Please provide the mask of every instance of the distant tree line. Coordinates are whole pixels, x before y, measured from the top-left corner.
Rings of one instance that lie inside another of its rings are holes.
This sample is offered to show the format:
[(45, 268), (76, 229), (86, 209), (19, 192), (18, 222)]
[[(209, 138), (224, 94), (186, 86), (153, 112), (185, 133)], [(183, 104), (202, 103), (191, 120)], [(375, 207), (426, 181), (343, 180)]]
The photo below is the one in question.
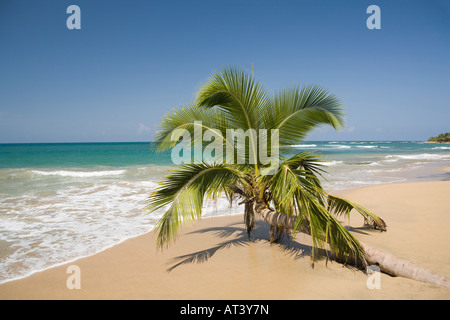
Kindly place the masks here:
[(431, 137), (427, 140), (430, 142), (440, 142), (438, 143), (446, 142), (450, 142), (450, 133), (443, 133), (435, 137)]

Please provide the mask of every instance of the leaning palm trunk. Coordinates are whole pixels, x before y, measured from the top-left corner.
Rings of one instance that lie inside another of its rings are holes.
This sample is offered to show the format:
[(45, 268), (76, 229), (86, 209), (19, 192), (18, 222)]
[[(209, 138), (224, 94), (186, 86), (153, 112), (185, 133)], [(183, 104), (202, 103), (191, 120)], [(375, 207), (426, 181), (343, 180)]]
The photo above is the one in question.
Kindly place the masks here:
[(392, 276), (397, 276), (407, 278), (448, 288), (450, 288), (450, 279), (425, 268), (416, 265), (404, 259), (402, 259), (391, 254), (370, 246), (366, 244), (362, 244), (365, 252), (365, 258), (370, 265), (377, 265), (380, 269), (382, 271)]
[[(430, 270), (421, 267), (414, 264), (409, 261), (402, 259), (391, 254), (375, 248), (363, 243), (361, 243), (364, 250), (364, 257), (366, 261), (359, 263), (370, 265), (375, 265), (379, 267), (381, 271), (392, 276), (397, 276), (407, 278), (448, 288), (450, 288), (450, 279), (449, 279)], [(294, 230), (297, 217), (278, 212), (267, 207), (261, 202), (255, 204), (255, 212), (265, 221), (271, 225), (271, 241), (274, 241), (273, 230), (276, 228), (286, 230)], [(310, 229), (306, 227), (302, 227), (296, 230), (310, 235)]]

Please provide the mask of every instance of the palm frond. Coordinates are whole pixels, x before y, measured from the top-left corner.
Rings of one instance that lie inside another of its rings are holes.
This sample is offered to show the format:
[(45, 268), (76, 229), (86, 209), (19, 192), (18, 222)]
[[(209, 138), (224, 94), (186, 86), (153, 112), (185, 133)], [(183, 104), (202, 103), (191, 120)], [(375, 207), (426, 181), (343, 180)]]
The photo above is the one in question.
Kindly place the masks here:
[(344, 125), (344, 118), (341, 103), (335, 96), (331, 94), (325, 89), (316, 85), (307, 85), (301, 89), (297, 87), (286, 89), (275, 95), (275, 103), (272, 112), (273, 114), (270, 118), (272, 123), (271, 127), (280, 130), (280, 143), (284, 145), (294, 144), (304, 140), (307, 134), (314, 128), (321, 124), (330, 125), (337, 130)]
[(330, 250), (335, 257), (343, 261), (347, 261), (350, 259), (364, 263), (364, 250), (358, 240), (334, 218), (315, 194), (305, 192), (299, 194), (297, 202), (298, 208), (298, 215), (294, 230), (294, 234), (301, 226), (305, 231), (305, 224), (309, 231), (313, 244), (313, 249), (311, 258), (314, 264), (314, 251), (318, 248), (323, 248), (326, 242), (329, 246)]
[(283, 161), (283, 164), (287, 165), (293, 169), (302, 169), (308, 172), (316, 177), (319, 176), (325, 177), (323, 175), (327, 173), (324, 168), (323, 161), (320, 155), (316, 154), (316, 152), (313, 151), (301, 152)]
[[(185, 106), (182, 106), (173, 110), (164, 116), (157, 128), (153, 142), (157, 143), (157, 151), (164, 151), (174, 147), (179, 142), (171, 136), (176, 133), (177, 130), (187, 130), (190, 134), (192, 139), (194, 137), (194, 130), (199, 128), (203, 138), (203, 133), (208, 130), (221, 138), (224, 143), (227, 144), (227, 138), (224, 134), (225, 130), (228, 126), (227, 120), (224, 114), (219, 110), (212, 109), (206, 110), (194, 105), (189, 105)], [(233, 147), (233, 145), (230, 141), (229, 145)]]
[(157, 241), (158, 248), (173, 241), (177, 235), (183, 223), (193, 221), (201, 216), (204, 198), (217, 198), (220, 194), (226, 190), (227, 186), (235, 184), (242, 178), (241, 172), (237, 169), (224, 164), (212, 164), (201, 162), (203, 163), (186, 164), (172, 171), (164, 178), (157, 189), (149, 196), (147, 209), (149, 213), (167, 206), (170, 206), (165, 213), (155, 226), (154, 230), (158, 232)]
[(344, 199), (339, 197), (328, 194), (327, 196), (328, 200), (328, 210), (334, 212), (337, 216), (344, 215), (348, 218), (350, 217), (350, 212), (354, 209), (363, 216), (367, 224), (371, 224), (374, 228), (379, 229), (385, 232), (387, 227), (383, 219), (379, 217), (366, 208), (349, 200)]
[(363, 262), (363, 249), (359, 243), (333, 216), (327, 208), (326, 193), (322, 188), (315, 172), (323, 173), (313, 153), (300, 153), (284, 161), (275, 175), (266, 181), (266, 182), (274, 203), (276, 211), (284, 213), (291, 216), (296, 216), (295, 226), (293, 232), (302, 231), (310, 234), (313, 244), (312, 259), (314, 262), (314, 253), (317, 248), (323, 248), (326, 242), (329, 245), (331, 252), (341, 259), (356, 259)]
[[(302, 152), (282, 161), (277, 172), (272, 176), (261, 176), (259, 180), (264, 185), (269, 185), (269, 182), (273, 184), (280, 183), (279, 179), (285, 180), (290, 173), (292, 179), (299, 179), (302, 184), (302, 187), (306, 188), (311, 191), (321, 190), (321, 185), (319, 176), (323, 176), (326, 172), (323, 168), (320, 158), (315, 152)], [(284, 186), (289, 182), (285, 181), (281, 184)]]
[(278, 171), (269, 179), (268, 189), (270, 190), (271, 196), (277, 211), (285, 213), (289, 215), (296, 215), (296, 201), (299, 194), (305, 192), (311, 192), (317, 188), (310, 180), (307, 179), (308, 172), (300, 169), (294, 169), (285, 164), (281, 164)]
[(205, 84), (198, 93), (197, 104), (205, 108), (210, 108), (217, 106), (225, 111), (233, 121), (236, 128), (241, 128), (245, 130), (251, 128), (256, 129), (259, 127), (258, 120), (263, 111), (267, 109), (270, 104), (271, 97), (261, 84), (256, 81), (253, 75), (250, 75), (243, 71), (232, 67), (222, 68), (221, 72), (217, 72), (212, 75), (208, 83)]

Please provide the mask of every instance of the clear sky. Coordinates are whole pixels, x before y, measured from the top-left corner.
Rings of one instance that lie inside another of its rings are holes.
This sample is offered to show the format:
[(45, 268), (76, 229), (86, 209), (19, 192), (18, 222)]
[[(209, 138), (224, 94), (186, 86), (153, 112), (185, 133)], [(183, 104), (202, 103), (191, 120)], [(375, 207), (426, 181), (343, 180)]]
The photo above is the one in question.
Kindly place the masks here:
[[(309, 136), (307, 140), (423, 140), (443, 132), (450, 132), (450, 0), (386, 0), (308, 0), (210, 0), (204, 1), (66, 0), (0, 0), (0, 143), (45, 142), (150, 141), (155, 124), (174, 107), (191, 102), (196, 92), (214, 71), (230, 64), (250, 71), (254, 64), (256, 77), (270, 90), (275, 91), (288, 86), (311, 83), (322, 85), (338, 96), (343, 102), (347, 116), (346, 128), (338, 132), (320, 127)], [(69, 30), (66, 25), (68, 5), (77, 4), (81, 10), (81, 30)], [(381, 8), (381, 29), (368, 29), (366, 8), (373, 3)]]

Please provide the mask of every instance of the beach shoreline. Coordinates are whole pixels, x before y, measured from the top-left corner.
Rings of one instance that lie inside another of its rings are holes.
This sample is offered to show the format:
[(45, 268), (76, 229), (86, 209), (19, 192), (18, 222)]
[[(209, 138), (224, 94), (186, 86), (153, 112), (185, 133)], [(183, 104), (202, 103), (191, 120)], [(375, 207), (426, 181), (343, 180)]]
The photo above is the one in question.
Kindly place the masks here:
[[(293, 241), (285, 238), (281, 243), (269, 245), (268, 225), (259, 220), (250, 242), (247, 237), (241, 215), (235, 215), (204, 218), (191, 227), (185, 228), (176, 242), (163, 251), (156, 251), (155, 234), (151, 232), (126, 240), (99, 253), (57, 266), (21, 279), (10, 281), (0, 285), (0, 299), (151, 299), (156, 300), (205, 299), (383, 299), (450, 299), (450, 290), (412, 280), (381, 275), (381, 290), (369, 290), (367, 285), (368, 276), (361, 271), (350, 268), (343, 268), (341, 264), (320, 259), (311, 268), (310, 249), (310, 238), (299, 233)], [(450, 277), (450, 257), (444, 254), (450, 250), (450, 240), (448, 229), (450, 218), (446, 210), (445, 196), (450, 193), (450, 181), (427, 181), (369, 186), (343, 191), (339, 194), (368, 208), (385, 219), (389, 231), (383, 232), (362, 228), (362, 219), (355, 214), (347, 221), (342, 221), (359, 240), (407, 259), (421, 266)], [(68, 280), (71, 276), (68, 266), (79, 266), (81, 289), (68, 289)]]

